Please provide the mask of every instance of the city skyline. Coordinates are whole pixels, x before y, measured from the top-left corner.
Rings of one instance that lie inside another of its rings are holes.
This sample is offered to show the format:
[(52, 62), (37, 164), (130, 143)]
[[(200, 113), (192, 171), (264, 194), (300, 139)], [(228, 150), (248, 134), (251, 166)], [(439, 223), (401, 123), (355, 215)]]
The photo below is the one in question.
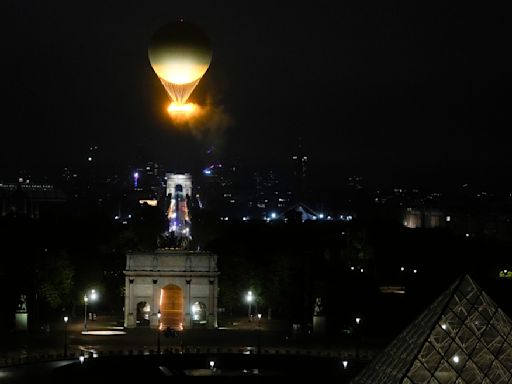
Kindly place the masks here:
[[(301, 138), (308, 157), (310, 174), (324, 178), (334, 189), (350, 175), (361, 175), (367, 180), (423, 187), (456, 186), (467, 182), (493, 186), (510, 187), (505, 176), (512, 163), (505, 155), (510, 135), (504, 128), (506, 123), (504, 100), (504, 20), (499, 4), (460, 8), (450, 4), (439, 9), (410, 5), (369, 3), (287, 8), (269, 6), (221, 8), (212, 4), (180, 5), (172, 6), (156, 0), (147, 5), (126, 4), (122, 7), (87, 7), (80, 9), (61, 1), (53, 4), (15, 3), (7, 6), (8, 26), (16, 33), (5, 43), (14, 60), (4, 63), (8, 74), (5, 119), (11, 121), (4, 132), (5, 147), (2, 151), (0, 177), (12, 179), (20, 169), (43, 175), (50, 169), (87, 164), (86, 151), (93, 144), (105, 150), (106, 164), (115, 169), (137, 164), (138, 157), (164, 164), (170, 170), (198, 171), (208, 162), (207, 148), (214, 147), (219, 156), (263, 169), (285, 169)], [(191, 131), (176, 128), (163, 110), (168, 98), (148, 62), (147, 47), (151, 34), (161, 25), (182, 17), (202, 27), (211, 38), (213, 47), (213, 62), (190, 99), (211, 107), (212, 117)]]

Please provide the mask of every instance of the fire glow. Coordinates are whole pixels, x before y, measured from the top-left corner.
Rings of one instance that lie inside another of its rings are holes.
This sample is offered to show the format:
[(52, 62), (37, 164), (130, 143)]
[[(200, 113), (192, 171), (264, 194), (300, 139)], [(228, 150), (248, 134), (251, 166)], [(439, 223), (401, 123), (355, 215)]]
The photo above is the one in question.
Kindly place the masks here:
[(171, 114), (177, 113), (184, 114), (189, 114), (193, 113), (196, 109), (196, 105), (192, 103), (180, 104), (176, 103), (172, 103), (168, 106), (167, 111)]

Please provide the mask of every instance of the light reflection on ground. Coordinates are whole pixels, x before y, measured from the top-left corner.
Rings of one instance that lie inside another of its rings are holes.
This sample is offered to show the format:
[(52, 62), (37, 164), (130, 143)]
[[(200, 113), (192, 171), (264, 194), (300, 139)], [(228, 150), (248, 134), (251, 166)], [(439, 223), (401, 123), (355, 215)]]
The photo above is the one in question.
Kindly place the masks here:
[(105, 336), (120, 335), (124, 335), (127, 333), (123, 331), (105, 330), (98, 330), (96, 331), (82, 331), (81, 334), (84, 335), (96, 335)]

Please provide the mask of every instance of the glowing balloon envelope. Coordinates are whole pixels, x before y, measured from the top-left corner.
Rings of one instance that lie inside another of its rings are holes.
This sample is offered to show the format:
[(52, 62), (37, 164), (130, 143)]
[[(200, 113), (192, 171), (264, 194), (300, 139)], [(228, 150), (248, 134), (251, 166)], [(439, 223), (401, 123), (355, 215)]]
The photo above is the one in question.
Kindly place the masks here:
[(158, 29), (151, 39), (148, 50), (148, 54), (151, 65), (173, 102), (180, 105), (185, 104), (190, 95), (209, 67), (212, 57), (212, 49), (207, 35), (196, 25), (182, 21), (167, 24)]

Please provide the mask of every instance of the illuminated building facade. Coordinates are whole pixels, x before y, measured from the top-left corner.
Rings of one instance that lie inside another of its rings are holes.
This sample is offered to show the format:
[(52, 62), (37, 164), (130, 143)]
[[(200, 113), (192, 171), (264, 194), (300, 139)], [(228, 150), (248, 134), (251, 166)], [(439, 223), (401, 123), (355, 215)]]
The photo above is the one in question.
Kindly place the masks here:
[[(126, 258), (125, 283), (125, 306), (124, 323), (125, 327), (132, 328), (138, 326), (150, 326), (154, 328), (181, 330), (185, 328), (200, 326), (211, 328), (217, 328), (218, 271), (217, 266), (217, 255), (206, 252), (197, 252), (178, 250), (160, 249), (153, 252), (137, 253), (129, 253)], [(158, 312), (162, 313), (159, 325)]]
[(442, 211), (430, 209), (423, 210), (408, 208), (407, 209), (404, 216), (403, 224), (409, 228), (439, 228), (444, 226), (446, 222), (450, 221), (450, 216), (446, 216)]
[(189, 214), (192, 192), (192, 179), (191, 175), (187, 173), (184, 174), (168, 173), (166, 175), (167, 183), (166, 192), (168, 200), (167, 216), (169, 221), (169, 232), (178, 238), (190, 238), (190, 212)]

